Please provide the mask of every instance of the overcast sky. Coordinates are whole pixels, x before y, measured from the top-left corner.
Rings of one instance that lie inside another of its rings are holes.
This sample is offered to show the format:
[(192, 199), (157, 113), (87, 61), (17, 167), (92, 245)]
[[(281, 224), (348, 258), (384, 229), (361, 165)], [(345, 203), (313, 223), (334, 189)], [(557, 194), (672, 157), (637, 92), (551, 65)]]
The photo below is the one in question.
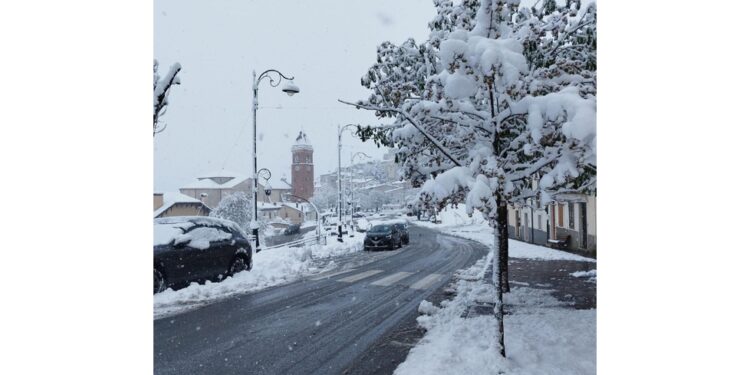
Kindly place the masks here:
[[(156, 191), (174, 191), (200, 174), (224, 169), (249, 173), (252, 167), (251, 72), (274, 68), (293, 76), (302, 93), (291, 97), (263, 81), (260, 86), (258, 120), (258, 166), (270, 169), (275, 176), (290, 175), (291, 146), (300, 128), (307, 132), (313, 145), (316, 176), (336, 168), (336, 125), (350, 123), (378, 123), (372, 112), (354, 109), (337, 102), (339, 98), (351, 100), (364, 99), (368, 93), (360, 84), (360, 78), (374, 62), (377, 45), (386, 39), (399, 44), (410, 36), (421, 42), (428, 36), (427, 22), (435, 15), (432, 0), (381, 0), (377, 1), (331, 0), (227, 0), (217, 1), (156, 0), (154, 11), (154, 57), (159, 60), (162, 75), (173, 62), (182, 63), (181, 84), (172, 89), (167, 113), (161, 118), (169, 127), (154, 138), (154, 182)], [(381, 158), (385, 150), (345, 134), (342, 164), (348, 165), (350, 152), (362, 151)]]

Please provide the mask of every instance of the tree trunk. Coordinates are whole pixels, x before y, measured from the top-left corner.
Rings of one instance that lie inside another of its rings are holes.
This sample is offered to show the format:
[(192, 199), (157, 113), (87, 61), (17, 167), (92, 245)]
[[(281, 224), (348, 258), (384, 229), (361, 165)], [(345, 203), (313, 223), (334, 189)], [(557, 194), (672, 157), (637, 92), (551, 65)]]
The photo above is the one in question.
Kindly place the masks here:
[(507, 207), (505, 203), (499, 195), (496, 195), (497, 213), (494, 231), (495, 236), (494, 257), (494, 272), (493, 277), (497, 290), (498, 303), (495, 309), (495, 316), (498, 321), (499, 331), (499, 346), (501, 356), (505, 357), (504, 330), (504, 322), (503, 293), (507, 291), (506, 287), (508, 283), (507, 260), (508, 249), (507, 234)]
[(506, 202), (501, 199), (497, 199), (498, 208), (497, 210), (498, 214), (497, 219), (497, 238), (499, 253), (500, 253), (499, 258), (501, 262), (500, 271), (502, 291), (506, 293), (510, 292), (509, 279), (509, 264), (508, 266), (509, 259), (508, 226), (508, 211)]

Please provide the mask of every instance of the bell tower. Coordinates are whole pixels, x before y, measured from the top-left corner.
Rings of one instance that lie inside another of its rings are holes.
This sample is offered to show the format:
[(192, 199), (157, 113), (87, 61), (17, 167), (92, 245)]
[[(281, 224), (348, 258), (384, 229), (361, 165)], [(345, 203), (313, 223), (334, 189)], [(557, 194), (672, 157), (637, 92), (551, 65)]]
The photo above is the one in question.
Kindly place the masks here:
[(314, 176), (313, 153), (313, 148), (306, 134), (301, 130), (292, 147), (292, 194), (309, 200), (313, 196), (314, 190)]

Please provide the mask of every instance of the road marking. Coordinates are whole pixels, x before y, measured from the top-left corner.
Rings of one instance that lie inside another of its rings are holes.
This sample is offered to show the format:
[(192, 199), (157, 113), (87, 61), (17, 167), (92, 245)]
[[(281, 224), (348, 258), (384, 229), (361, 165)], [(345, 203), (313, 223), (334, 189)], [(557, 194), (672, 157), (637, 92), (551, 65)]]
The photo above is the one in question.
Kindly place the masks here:
[(347, 282), (351, 283), (371, 276), (379, 273), (384, 272), (381, 270), (369, 270), (371, 271), (367, 271), (347, 277), (338, 280), (336, 281), (343, 282)]
[(315, 281), (332, 277), (347, 273), (354, 271), (354, 269), (348, 269), (350, 270), (345, 270), (332, 273), (329, 273), (310, 278), (310, 280), (311, 280)]
[(441, 274), (430, 274), (410, 286), (411, 289), (426, 289), (431, 285), (441, 279), (444, 276)]
[(385, 286), (389, 286), (400, 280), (405, 278), (413, 274), (413, 272), (399, 272), (388, 276), (371, 283), (371, 285)]

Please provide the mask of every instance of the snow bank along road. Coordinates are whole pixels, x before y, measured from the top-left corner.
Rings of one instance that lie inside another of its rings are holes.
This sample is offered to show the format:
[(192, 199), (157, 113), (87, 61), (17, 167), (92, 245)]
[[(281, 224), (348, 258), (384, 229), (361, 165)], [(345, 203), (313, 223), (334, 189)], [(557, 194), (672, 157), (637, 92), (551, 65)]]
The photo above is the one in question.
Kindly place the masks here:
[[(413, 325), (415, 311), (421, 301), (446, 284), (456, 270), (470, 266), (487, 253), (487, 248), (475, 242), (443, 235), (429, 229), (411, 226), (411, 244), (385, 255), (381, 253), (361, 253), (355, 256), (377, 259), (352, 269), (338, 269), (289, 284), (235, 297), (192, 311), (154, 321), (154, 366), (156, 374), (336, 374), (355, 367), (358, 374), (370, 371), (352, 362), (369, 350), (379, 339), (406, 323)], [(371, 374), (379, 371), (373, 367)]]

